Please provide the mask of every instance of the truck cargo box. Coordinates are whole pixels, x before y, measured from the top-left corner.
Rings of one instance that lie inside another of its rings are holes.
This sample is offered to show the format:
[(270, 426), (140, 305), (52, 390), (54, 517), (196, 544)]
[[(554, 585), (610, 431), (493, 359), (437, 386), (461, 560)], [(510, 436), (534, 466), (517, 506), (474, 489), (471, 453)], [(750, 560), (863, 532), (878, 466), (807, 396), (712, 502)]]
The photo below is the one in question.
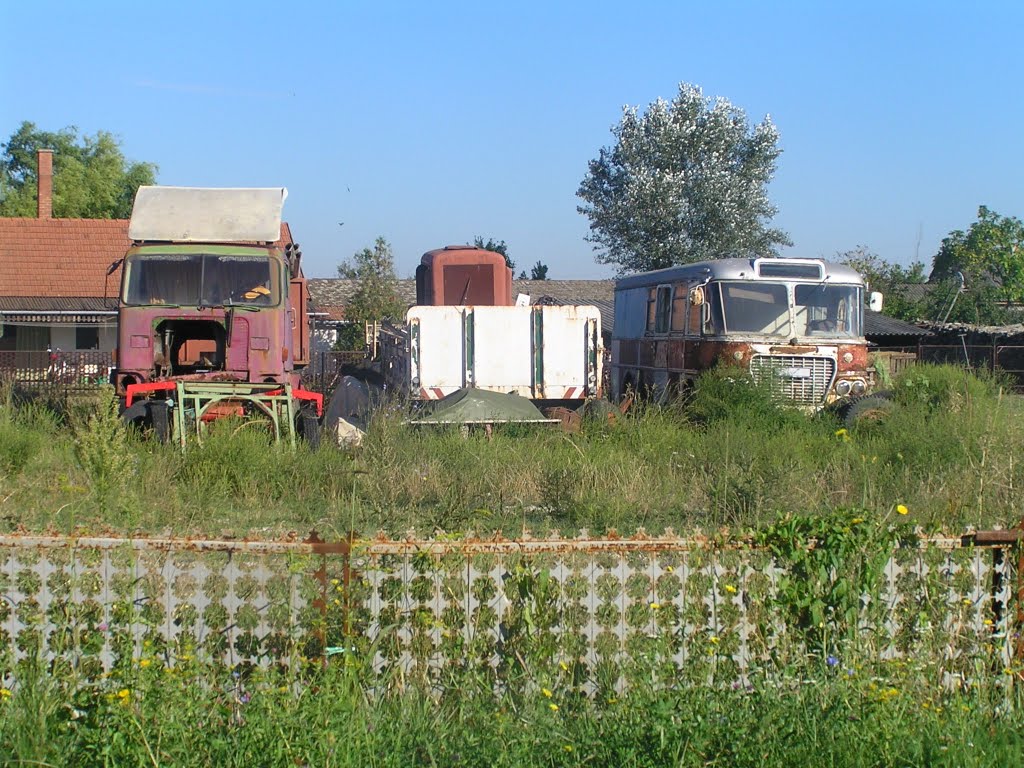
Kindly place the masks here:
[(599, 395), (602, 364), (600, 314), (596, 306), (414, 306), (407, 312), (405, 329), (395, 334), (382, 334), (381, 360), (388, 388), (418, 400), (438, 400), (464, 387), (515, 394), (539, 401), (581, 400)]

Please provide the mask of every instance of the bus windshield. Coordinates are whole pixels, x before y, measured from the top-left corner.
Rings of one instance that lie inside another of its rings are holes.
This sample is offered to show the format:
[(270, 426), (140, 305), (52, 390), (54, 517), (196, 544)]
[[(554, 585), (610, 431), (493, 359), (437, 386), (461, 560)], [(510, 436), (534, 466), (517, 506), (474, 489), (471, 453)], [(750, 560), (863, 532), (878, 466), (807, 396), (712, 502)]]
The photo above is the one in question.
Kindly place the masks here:
[(128, 257), (125, 268), (126, 277), (123, 299), (126, 305), (227, 306), (276, 306), (280, 301), (280, 283), (269, 257), (256, 255), (174, 254), (135, 255)]
[(806, 336), (853, 338), (862, 336), (863, 308), (862, 288), (858, 286), (821, 284), (794, 285), (794, 302), (797, 333)]
[(725, 282), (720, 284), (721, 311), (724, 318), (724, 332), (729, 333), (751, 333), (778, 336), (787, 338), (792, 336), (791, 329), (787, 285), (779, 283), (754, 283), (750, 282), (734, 283)]
[(819, 283), (801, 284), (742, 281), (718, 283), (718, 291), (712, 291), (712, 305), (711, 320), (715, 330), (726, 333), (745, 333), (789, 338), (798, 337), (856, 338), (862, 335), (863, 313), (863, 289), (859, 286)]

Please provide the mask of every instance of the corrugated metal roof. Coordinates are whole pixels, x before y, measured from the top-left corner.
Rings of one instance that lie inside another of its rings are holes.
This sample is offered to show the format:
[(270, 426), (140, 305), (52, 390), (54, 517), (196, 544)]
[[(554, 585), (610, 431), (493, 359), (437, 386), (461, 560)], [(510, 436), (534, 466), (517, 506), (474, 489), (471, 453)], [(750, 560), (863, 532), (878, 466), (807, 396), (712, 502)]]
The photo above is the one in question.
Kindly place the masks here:
[(869, 340), (873, 337), (880, 336), (913, 336), (917, 337), (930, 335), (930, 331), (913, 324), (869, 310), (865, 310), (865, 335)]

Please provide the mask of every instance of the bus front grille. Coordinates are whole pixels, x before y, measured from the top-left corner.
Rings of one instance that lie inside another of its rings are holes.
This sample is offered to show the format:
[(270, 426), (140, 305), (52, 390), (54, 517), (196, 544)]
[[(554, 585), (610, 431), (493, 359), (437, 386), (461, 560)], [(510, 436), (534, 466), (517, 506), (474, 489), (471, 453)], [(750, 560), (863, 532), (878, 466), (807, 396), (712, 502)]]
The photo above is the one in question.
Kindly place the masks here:
[(788, 355), (777, 356), (763, 355), (754, 355), (751, 360), (750, 367), (752, 377), (759, 384), (766, 383), (770, 385), (774, 394), (778, 397), (798, 405), (823, 406), (835, 374), (836, 364), (834, 360), (828, 357)]

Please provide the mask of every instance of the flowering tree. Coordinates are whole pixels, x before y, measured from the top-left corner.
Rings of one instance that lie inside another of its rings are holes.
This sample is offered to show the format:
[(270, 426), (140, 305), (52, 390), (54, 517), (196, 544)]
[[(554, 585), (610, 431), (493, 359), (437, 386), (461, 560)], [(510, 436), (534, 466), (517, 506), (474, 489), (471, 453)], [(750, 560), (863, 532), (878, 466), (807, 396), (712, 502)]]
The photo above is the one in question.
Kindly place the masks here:
[(602, 148), (576, 193), (585, 203), (577, 209), (590, 218), (590, 242), (595, 244), (597, 262), (616, 265), (620, 273), (649, 270), (708, 259), (736, 256), (763, 256), (775, 254), (778, 246), (791, 244), (786, 232), (766, 226), (776, 212), (765, 191), (780, 153), (778, 131), (768, 116), (751, 130), (744, 111), (721, 98), (709, 101), (698, 86), (682, 83), (673, 101), (657, 100), (641, 115), (635, 107), (625, 107), (621, 122), (611, 130), (616, 139), (614, 146)]

